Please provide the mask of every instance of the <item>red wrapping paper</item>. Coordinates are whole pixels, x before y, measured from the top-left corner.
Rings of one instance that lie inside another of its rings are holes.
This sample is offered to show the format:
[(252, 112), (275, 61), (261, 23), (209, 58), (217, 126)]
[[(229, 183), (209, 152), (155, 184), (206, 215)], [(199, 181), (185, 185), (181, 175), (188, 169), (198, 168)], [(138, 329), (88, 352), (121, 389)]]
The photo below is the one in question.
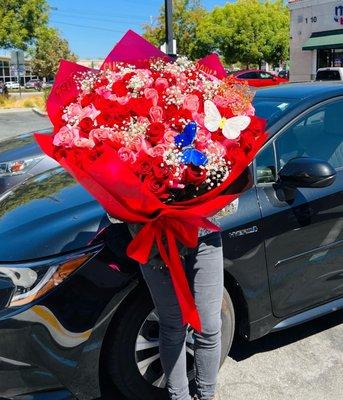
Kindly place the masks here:
[[(129, 223), (142, 223), (143, 227), (129, 245), (127, 252), (130, 257), (144, 265), (148, 262), (153, 243), (157, 245), (162, 259), (169, 269), (177, 298), (181, 309), (184, 324), (190, 324), (196, 331), (201, 331), (201, 322), (178, 252), (177, 241), (188, 248), (197, 247), (199, 227), (215, 231), (220, 229), (206, 218), (214, 215), (224, 207), (235, 199), (240, 194), (226, 195), (222, 194), (239, 176), (253, 159), (266, 139), (266, 135), (260, 135), (250, 146), (250, 151), (243, 153), (235, 162), (228, 178), (218, 187), (194, 199), (166, 205), (144, 187), (141, 181), (119, 157), (115, 150), (104, 143), (97, 158), (92, 157), (90, 151), (85, 151), (76, 157), (72, 149), (65, 149), (63, 156), (54, 150), (53, 136), (35, 133), (35, 138), (44, 152), (58, 162), (97, 200), (110, 215)], [(73, 80), (75, 73), (88, 69), (70, 62), (62, 61), (54, 86), (47, 105), (49, 116), (54, 126), (55, 130), (59, 129), (60, 117), (63, 109), (77, 94), (77, 88)], [(133, 45), (141, 49), (139, 53), (139, 63), (146, 58), (158, 56), (159, 50), (131, 31), (112, 51), (105, 62), (134, 60), (132, 53)], [(218, 69), (218, 76), (223, 75), (223, 68), (217, 57), (211, 57), (204, 60), (203, 65), (210, 65), (212, 70)]]

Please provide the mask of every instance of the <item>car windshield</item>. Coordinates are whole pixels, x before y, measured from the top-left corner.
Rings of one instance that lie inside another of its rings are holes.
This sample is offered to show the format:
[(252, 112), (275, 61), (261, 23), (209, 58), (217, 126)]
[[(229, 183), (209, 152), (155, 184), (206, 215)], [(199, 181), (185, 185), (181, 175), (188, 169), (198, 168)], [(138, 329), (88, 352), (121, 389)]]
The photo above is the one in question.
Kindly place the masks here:
[(256, 96), (253, 101), (253, 105), (255, 108), (256, 115), (267, 120), (267, 126), (269, 126), (278, 118), (282, 116), (290, 107), (292, 105), (296, 102), (296, 99), (278, 98), (274, 98), (260, 97)]

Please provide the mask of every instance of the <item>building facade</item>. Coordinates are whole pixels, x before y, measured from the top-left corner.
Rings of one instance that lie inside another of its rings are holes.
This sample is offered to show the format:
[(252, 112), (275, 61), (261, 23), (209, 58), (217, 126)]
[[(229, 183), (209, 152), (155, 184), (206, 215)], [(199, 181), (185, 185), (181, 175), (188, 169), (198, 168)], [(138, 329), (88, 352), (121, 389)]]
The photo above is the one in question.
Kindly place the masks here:
[(343, 67), (343, 0), (289, 0), (289, 6), (291, 13), (290, 52), (290, 77), (291, 81), (296, 82), (308, 81), (314, 78), (318, 68), (329, 67)]
[[(0, 54), (0, 81), (6, 82), (13, 81), (17, 81), (17, 71), (11, 67), (10, 62), (10, 57), (8, 56), (3, 55), (2, 57)], [(23, 85), (29, 80), (36, 77), (33, 73), (31, 67), (30, 62), (29, 60), (25, 60), (25, 70), (20, 78), (21, 84)]]

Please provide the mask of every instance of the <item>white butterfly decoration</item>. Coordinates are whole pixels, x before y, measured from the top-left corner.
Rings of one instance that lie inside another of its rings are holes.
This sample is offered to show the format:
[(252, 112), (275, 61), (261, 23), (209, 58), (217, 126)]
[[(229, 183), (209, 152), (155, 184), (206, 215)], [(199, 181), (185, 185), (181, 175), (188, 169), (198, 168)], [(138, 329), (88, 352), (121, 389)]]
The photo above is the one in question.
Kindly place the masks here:
[(227, 119), (227, 118), (222, 117), (218, 109), (214, 103), (210, 100), (206, 100), (204, 104), (204, 110), (205, 114), (204, 123), (205, 127), (211, 132), (214, 132), (218, 130), (218, 128), (222, 129), (222, 132), (225, 137), (232, 140), (237, 139), (242, 131), (246, 129), (250, 124), (251, 118), (247, 116), (238, 116)]

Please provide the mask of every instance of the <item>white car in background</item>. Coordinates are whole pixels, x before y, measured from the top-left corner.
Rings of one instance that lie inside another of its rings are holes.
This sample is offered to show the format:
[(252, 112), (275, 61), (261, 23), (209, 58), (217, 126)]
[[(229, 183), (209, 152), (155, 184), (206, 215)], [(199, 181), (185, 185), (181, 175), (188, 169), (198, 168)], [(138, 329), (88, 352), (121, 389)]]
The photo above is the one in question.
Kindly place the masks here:
[(8, 81), (10, 82), (6, 82), (6, 85), (8, 89), (19, 89), (19, 85), (20, 86), (18, 82), (12, 81)]
[(341, 67), (330, 67), (326, 68), (321, 68), (317, 70), (316, 77), (315, 81), (343, 81), (343, 68)]

